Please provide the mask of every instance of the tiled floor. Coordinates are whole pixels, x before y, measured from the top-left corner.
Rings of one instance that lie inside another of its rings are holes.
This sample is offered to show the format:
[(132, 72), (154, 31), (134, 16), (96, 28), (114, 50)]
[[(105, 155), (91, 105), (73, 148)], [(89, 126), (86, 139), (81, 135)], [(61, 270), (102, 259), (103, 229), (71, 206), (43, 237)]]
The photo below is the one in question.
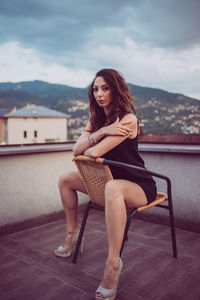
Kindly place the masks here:
[[(5, 300), (38, 299), (49, 300), (87, 300), (94, 299), (94, 293), (102, 277), (107, 251), (107, 242), (104, 221), (104, 213), (91, 210), (86, 228), (84, 251), (78, 258), (77, 264), (72, 264), (71, 259), (58, 258), (54, 256), (54, 249), (62, 242), (65, 230), (65, 223), (63, 219), (20, 232), (8, 235), (0, 239), (0, 299)], [(177, 229), (178, 260), (172, 257), (171, 240), (169, 227), (135, 219), (132, 223), (129, 233), (129, 240), (126, 244), (122, 256), (124, 264), (120, 278), (120, 282), (116, 299), (129, 300), (200, 300), (200, 234)], [(82, 212), (79, 217), (81, 220)]]

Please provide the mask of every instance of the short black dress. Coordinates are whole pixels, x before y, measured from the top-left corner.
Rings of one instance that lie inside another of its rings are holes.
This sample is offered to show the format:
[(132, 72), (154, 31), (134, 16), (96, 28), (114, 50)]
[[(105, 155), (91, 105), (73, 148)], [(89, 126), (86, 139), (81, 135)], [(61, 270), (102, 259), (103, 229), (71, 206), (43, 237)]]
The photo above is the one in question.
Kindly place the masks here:
[[(138, 135), (133, 139), (127, 138), (121, 143), (110, 151), (102, 156), (107, 159), (116, 161), (135, 165), (144, 168), (144, 161), (139, 154), (138, 149)], [(111, 166), (110, 168), (114, 179), (125, 179), (134, 182), (140, 186), (144, 191), (147, 198), (148, 204), (155, 200), (157, 191), (155, 182), (152, 176), (136, 170), (128, 170), (123, 168), (115, 167)]]

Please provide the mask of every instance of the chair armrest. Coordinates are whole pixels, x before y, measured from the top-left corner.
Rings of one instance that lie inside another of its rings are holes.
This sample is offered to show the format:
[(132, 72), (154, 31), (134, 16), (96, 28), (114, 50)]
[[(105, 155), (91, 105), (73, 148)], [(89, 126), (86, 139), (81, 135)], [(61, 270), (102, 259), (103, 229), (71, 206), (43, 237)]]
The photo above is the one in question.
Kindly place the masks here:
[(152, 171), (148, 170), (145, 168), (140, 167), (133, 165), (121, 162), (114, 161), (112, 160), (104, 159), (103, 162), (103, 164), (110, 166), (113, 166), (121, 168), (137, 170), (142, 172), (164, 180), (167, 182), (167, 189), (168, 199), (171, 204), (171, 180), (166, 176)]
[(116, 161), (108, 160), (109, 159), (104, 159), (103, 162), (104, 165), (113, 166), (127, 169), (131, 169), (140, 171), (156, 177), (161, 178), (165, 180), (170, 180), (167, 176), (151, 171), (145, 168), (139, 167), (135, 165), (125, 163)]

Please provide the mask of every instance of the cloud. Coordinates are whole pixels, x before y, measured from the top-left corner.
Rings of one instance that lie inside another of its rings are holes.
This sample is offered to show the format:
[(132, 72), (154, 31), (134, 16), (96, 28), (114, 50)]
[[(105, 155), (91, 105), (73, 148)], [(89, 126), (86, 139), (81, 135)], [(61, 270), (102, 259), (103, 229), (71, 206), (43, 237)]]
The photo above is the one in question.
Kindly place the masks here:
[(124, 47), (107, 45), (103, 44), (96, 49), (91, 51), (90, 55), (99, 62), (99, 68), (104, 63), (105, 67), (112, 67), (121, 70), (128, 82), (139, 85), (155, 87), (163, 89), (167, 89), (172, 92), (183, 93), (197, 96), (200, 100), (199, 85), (198, 83), (200, 75), (200, 62), (199, 57), (200, 49), (200, 45), (195, 47), (177, 52), (167, 49), (153, 47), (146, 43), (147, 44), (138, 43), (127, 37)]
[(127, 7), (126, 12), (128, 17), (127, 28), (129, 24), (129, 28), (128, 31), (130, 36), (139, 42), (147, 42), (155, 47), (159, 47), (175, 49), (183, 49), (200, 43), (200, 33), (199, 35), (200, 21), (199, 15), (200, 7), (200, 0), (190, 0), (192, 1), (184, 0), (158, 0), (152, 1), (146, 0), (142, 0), (137, 7)]
[[(183, 93), (195, 96), (200, 99), (199, 86), (198, 82), (200, 75), (200, 61), (198, 60), (200, 51), (200, 46), (187, 50), (183, 50), (176, 53), (162, 48), (153, 48), (146, 44), (137, 43), (127, 37), (125, 41), (124, 47), (104, 44), (99, 45), (99, 47), (95, 49), (89, 44), (82, 53), (82, 61), (85, 57), (85, 63), (80, 67), (78, 63), (74, 68), (67, 67), (55, 62), (53, 63), (46, 56), (42, 57), (38, 52), (31, 49), (23, 48), (17, 43), (7, 43), (0, 47), (0, 59), (1, 65), (0, 81), (22, 81), (38, 79), (54, 83), (60, 83), (70, 85), (77, 87), (85, 87), (91, 82), (94, 75), (97, 70), (104, 67), (111, 68), (115, 68), (121, 71), (128, 82), (139, 85), (154, 87), (168, 90), (172, 92)], [(13, 66), (15, 66), (15, 70), (13, 73)]]
[(57, 63), (46, 63), (47, 59), (42, 60), (38, 52), (28, 48), (23, 48), (16, 42), (11, 42), (0, 46), (0, 66), (1, 70), (0, 75), (0, 82), (12, 81), (12, 82), (33, 80), (37, 79), (53, 83), (57, 83), (69, 85), (76, 87), (86, 87), (92, 80), (92, 72), (86, 69), (81, 68), (77, 69), (69, 68)]
[(172, 91), (200, 97), (200, 88), (197, 82), (200, 74), (199, 68), (200, 54), (200, 20), (199, 16), (200, 6), (200, 0), (156, 0), (152, 1), (146, 0), (100, 0), (57, 0), (17, 0), (13, 1), (1, 0), (0, 5), (0, 62), (1, 68), (0, 81), (14, 81), (38, 79), (82, 87), (87, 85), (98, 69), (105, 67), (112, 67), (121, 70), (128, 81), (139, 85), (152, 86)]
[[(15, 3), (5, 0), (1, 0), (0, 9), (1, 22), (0, 31), (0, 39), (2, 43), (16, 40), (25, 46), (37, 48), (40, 51), (44, 51), (55, 56), (59, 55), (63, 55), (67, 52), (80, 50), (91, 38), (98, 44), (99, 37), (106, 29), (111, 27), (116, 29), (115, 37), (112, 38), (112, 43), (123, 43), (122, 34), (131, 38), (138, 42), (147, 42), (152, 45), (158, 47), (184, 48), (196, 44), (200, 42), (200, 37), (199, 33), (200, 23), (199, 13), (200, 9), (200, 2), (197, 0), (167, 0), (157, 0), (153, 1), (145, 0), (130, 1), (84, 0), (85, 1), (77, 0), (70, 1), (36, 0), (32, 1), (28, 0), (15, 0)], [(108, 37), (105, 33), (103, 37), (109, 41)], [(119, 36), (116, 31), (120, 32)], [(91, 34), (95, 31), (95, 35)]]

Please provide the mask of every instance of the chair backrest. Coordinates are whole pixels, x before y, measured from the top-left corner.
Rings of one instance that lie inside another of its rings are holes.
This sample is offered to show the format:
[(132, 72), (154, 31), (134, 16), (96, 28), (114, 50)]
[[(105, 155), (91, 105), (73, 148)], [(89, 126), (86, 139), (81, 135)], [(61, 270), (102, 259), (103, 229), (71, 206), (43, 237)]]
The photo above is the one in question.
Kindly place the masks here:
[(91, 201), (92, 202), (99, 206), (105, 207), (105, 196), (104, 198), (105, 193), (104, 193), (106, 182), (114, 178), (113, 177), (109, 167), (103, 164), (104, 159), (100, 158), (95, 159), (85, 156), (80, 155), (80, 156), (75, 157), (74, 160), (83, 180), (85, 187)]

